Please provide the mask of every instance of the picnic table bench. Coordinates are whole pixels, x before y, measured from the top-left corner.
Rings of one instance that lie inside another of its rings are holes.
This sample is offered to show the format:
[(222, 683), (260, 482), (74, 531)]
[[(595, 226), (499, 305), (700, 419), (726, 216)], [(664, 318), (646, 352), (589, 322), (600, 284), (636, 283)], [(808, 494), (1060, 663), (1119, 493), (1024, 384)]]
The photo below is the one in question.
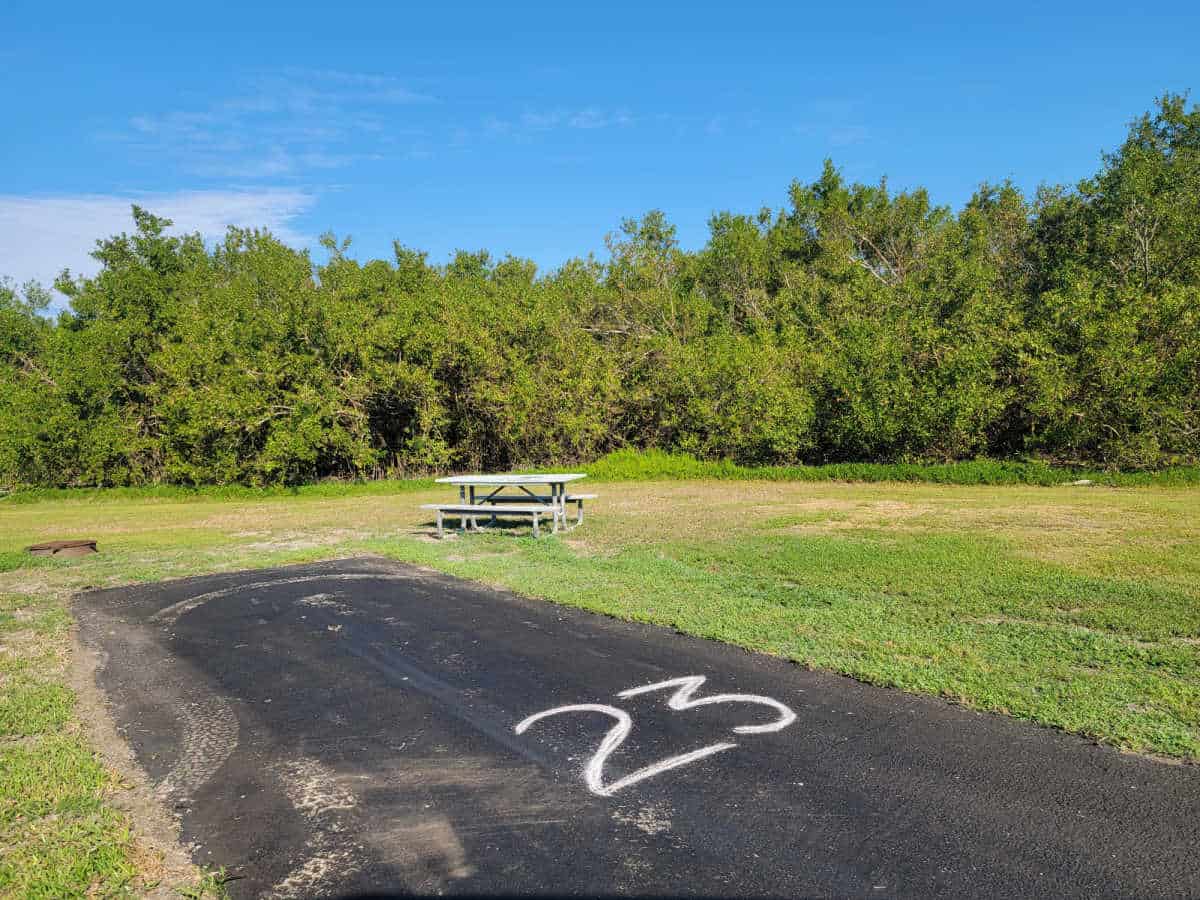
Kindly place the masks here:
[[(540, 475), (463, 475), (440, 478), (436, 482), (459, 486), (459, 503), (422, 504), (422, 508), (437, 512), (437, 535), (444, 538), (444, 516), (449, 515), (459, 517), (461, 531), (480, 530), (479, 518), (488, 518), (493, 525), (500, 516), (530, 516), (534, 536), (540, 536), (540, 521), (544, 515), (551, 518), (553, 532), (582, 524), (584, 516), (584, 502), (596, 498), (595, 494), (567, 493), (566, 484), (587, 477), (578, 473), (552, 473)], [(568, 504), (576, 505), (576, 520), (573, 526), (567, 525), (566, 508)], [(549, 493), (530, 491), (531, 487), (549, 487)], [(482, 489), (492, 489), (485, 496), (479, 497), (476, 492)], [(503, 493), (515, 489), (519, 493)]]

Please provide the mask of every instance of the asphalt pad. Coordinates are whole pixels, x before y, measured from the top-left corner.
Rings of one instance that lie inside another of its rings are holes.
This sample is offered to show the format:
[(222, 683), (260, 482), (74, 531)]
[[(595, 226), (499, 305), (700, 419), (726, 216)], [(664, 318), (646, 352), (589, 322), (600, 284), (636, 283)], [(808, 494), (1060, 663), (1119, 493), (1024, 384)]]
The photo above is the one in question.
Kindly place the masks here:
[(505, 896), (563, 895), (861, 897), (1200, 897), (1200, 769), (1122, 754), (1049, 729), (860, 683), (696, 638), (528, 599), (386, 560), (354, 559), (92, 592), (76, 598), (81, 640), (101, 656), (97, 677), (113, 716), (201, 864), (227, 866), (234, 897)]

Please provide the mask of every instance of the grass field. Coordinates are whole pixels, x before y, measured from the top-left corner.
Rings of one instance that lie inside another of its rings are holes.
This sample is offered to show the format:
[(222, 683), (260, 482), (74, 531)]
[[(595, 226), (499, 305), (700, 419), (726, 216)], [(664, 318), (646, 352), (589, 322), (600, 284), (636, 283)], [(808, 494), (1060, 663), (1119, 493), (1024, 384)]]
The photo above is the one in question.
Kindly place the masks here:
[[(588, 483), (600, 495), (584, 527), (557, 539), (486, 533), (436, 542), (418, 504), (451, 496), (425, 483), (306, 490), (296, 493), (95, 492), (0, 500), (0, 891), (24, 897), (142, 889), (155, 878), (152, 854), (113, 803), (123, 786), (92, 752), (78, 723), (65, 673), (70, 651), (68, 597), (78, 589), (354, 554), (387, 555), (558, 602), (680, 629), (907, 691), (922, 692), (1074, 732), (1121, 748), (1194, 762), (1200, 760), (1200, 490), (1190, 486), (1070, 487), (728, 480), (617, 481)], [(34, 560), (20, 549), (33, 541), (76, 537), (99, 538), (103, 554), (63, 563)]]

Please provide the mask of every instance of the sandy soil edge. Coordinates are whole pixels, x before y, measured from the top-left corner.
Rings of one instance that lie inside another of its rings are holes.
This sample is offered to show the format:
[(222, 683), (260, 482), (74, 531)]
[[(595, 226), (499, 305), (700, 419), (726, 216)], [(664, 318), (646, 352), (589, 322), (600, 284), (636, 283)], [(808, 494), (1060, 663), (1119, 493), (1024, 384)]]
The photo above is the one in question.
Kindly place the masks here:
[(80, 640), (78, 625), (73, 623), (70, 632), (68, 683), (76, 696), (76, 714), (83, 727), (85, 735), (107, 765), (120, 776), (120, 787), (107, 799), (111, 805), (129, 816), (135, 843), (135, 861), (145, 881), (156, 884), (141, 895), (157, 900), (180, 897), (176, 888), (197, 881), (201, 873), (180, 840), (179, 822), (157, 797), (147, 775), (138, 764), (132, 749), (116, 728), (105, 693), (97, 684), (96, 674), (103, 662), (101, 653), (87, 646)]

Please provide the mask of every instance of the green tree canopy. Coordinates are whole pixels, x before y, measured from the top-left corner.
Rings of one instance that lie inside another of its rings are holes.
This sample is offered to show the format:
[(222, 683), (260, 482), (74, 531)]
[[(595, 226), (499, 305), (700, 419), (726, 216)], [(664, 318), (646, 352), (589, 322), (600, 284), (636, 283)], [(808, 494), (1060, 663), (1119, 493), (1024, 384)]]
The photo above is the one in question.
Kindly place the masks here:
[(68, 307), (52, 318), (46, 290), (0, 282), (0, 484), (295, 483), (330, 476), (364, 478), (456, 468), (502, 468), (586, 460), (621, 447), (673, 449), (748, 463), (926, 460), (1035, 454), (1054, 460), (1138, 468), (1200, 458), (1200, 108), (1169, 94), (1131, 124), (1124, 143), (1102, 157), (1097, 173), (1073, 186), (1045, 186), (1028, 198), (1012, 183), (984, 183), (959, 212), (935, 204), (924, 190), (849, 183), (830, 160), (813, 182), (793, 182), (783, 209), (713, 214), (705, 246), (686, 251), (661, 210), (628, 219), (607, 239), (608, 259), (580, 258), (547, 273), (528, 260), (463, 249), (442, 265), (397, 241), (392, 259), (358, 262), (347, 238), (322, 237), (323, 265), (261, 230), (232, 228), (215, 247), (136, 206), (131, 231), (96, 243), (97, 275), (56, 281)]

